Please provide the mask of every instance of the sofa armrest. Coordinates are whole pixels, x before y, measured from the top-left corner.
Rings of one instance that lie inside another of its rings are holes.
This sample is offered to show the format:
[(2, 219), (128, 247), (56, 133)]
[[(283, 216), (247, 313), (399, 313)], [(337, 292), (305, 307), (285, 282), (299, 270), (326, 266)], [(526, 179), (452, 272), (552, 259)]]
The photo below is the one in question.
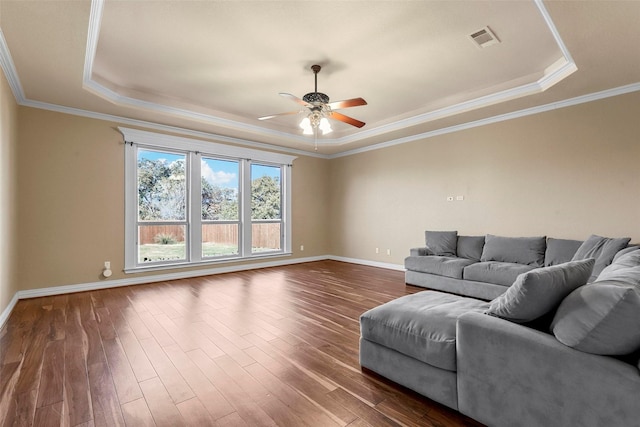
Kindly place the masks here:
[(420, 247), (418, 248), (411, 248), (410, 251), (410, 256), (424, 256), (433, 255), (433, 251), (432, 253), (427, 247)]
[(497, 318), (478, 313), (466, 313), (459, 318), (457, 324), (457, 336), (458, 402), (460, 412), (488, 425), (497, 426), (527, 426), (531, 425), (566, 426), (623, 426), (634, 425), (640, 418), (640, 406), (637, 401), (640, 394), (640, 374), (637, 367), (611, 357), (588, 354), (574, 350), (557, 341), (554, 336)]

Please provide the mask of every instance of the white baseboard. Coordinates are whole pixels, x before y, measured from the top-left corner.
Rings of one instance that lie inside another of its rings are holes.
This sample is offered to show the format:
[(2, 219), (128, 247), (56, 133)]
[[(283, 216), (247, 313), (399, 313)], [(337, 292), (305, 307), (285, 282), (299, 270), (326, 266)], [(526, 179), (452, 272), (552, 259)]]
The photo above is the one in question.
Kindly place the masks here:
[(329, 255), (327, 259), (344, 262), (358, 264), (375, 267), (393, 270), (401, 271), (405, 271), (404, 265), (380, 262), (360, 259), (351, 258)]
[(7, 306), (0, 314), (0, 328), (2, 328), (9, 317), (19, 298), (18, 293), (16, 292)]
[(0, 315), (0, 328), (2, 328), (9, 317), (18, 300), (71, 293), (111, 288), (165, 281), (242, 271), (326, 260), (332, 260), (388, 269), (404, 271), (404, 266), (402, 265), (328, 255), (293, 259), (285, 259), (258, 263), (227, 266), (198, 270), (153, 275), (131, 278), (85, 283), (19, 291), (15, 293), (9, 304)]

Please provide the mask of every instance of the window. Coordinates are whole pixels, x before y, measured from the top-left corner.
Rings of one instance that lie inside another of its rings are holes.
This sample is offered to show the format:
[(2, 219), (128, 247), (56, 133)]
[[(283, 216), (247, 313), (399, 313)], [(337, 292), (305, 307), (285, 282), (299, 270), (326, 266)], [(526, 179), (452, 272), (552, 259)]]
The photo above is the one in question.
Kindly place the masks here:
[(287, 254), (291, 253), (290, 194), (291, 183), (290, 165), (295, 157), (257, 150), (223, 145), (129, 129), (119, 128), (125, 138), (125, 242), (125, 271), (170, 267)]
[(252, 232), (252, 241), (251, 245), (253, 253), (277, 251), (281, 249), (282, 234), (282, 223), (281, 214), (282, 208), (281, 169), (277, 167), (257, 164), (251, 164), (251, 210)]
[(228, 255), (238, 255), (240, 251), (239, 240), (240, 236), (239, 173), (240, 163), (236, 161), (207, 158), (202, 158), (201, 163), (201, 186), (202, 238), (202, 258), (211, 258)]
[(186, 154), (137, 149), (137, 227), (138, 241), (137, 264), (182, 261), (187, 260), (188, 233), (187, 210)]

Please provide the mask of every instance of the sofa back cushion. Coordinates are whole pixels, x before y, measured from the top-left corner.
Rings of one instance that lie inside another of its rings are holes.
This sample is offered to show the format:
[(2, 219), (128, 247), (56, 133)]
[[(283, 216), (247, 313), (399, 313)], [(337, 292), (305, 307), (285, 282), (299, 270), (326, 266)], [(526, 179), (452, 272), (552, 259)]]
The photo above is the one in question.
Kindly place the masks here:
[(544, 266), (544, 262), (546, 245), (546, 237), (507, 237), (497, 236), (488, 234), (485, 238), (485, 243), (480, 261), (495, 261), (521, 264), (539, 267)]
[(630, 238), (608, 238), (596, 235), (591, 235), (578, 249), (571, 260), (577, 260), (591, 258), (596, 260), (589, 282), (595, 281), (598, 276), (612, 261), (617, 252), (625, 248), (631, 240)]
[(538, 268), (519, 275), (513, 284), (507, 291), (492, 301), (487, 314), (497, 316), (514, 322), (521, 323), (531, 322), (556, 309), (563, 299), (575, 289), (585, 284), (591, 273), (594, 263), (593, 259), (578, 261), (574, 261), (544, 268)]
[(458, 236), (457, 245), (457, 256), (459, 257), (468, 259), (476, 261), (480, 261), (482, 255), (483, 249), (485, 242), (485, 236)]
[(548, 237), (546, 243), (545, 262), (544, 266), (549, 266), (556, 265), (571, 261), (576, 252), (583, 242), (579, 240), (559, 239)]
[(428, 249), (433, 255), (444, 256), (456, 256), (457, 238), (457, 231), (425, 231), (425, 235), (426, 245)]

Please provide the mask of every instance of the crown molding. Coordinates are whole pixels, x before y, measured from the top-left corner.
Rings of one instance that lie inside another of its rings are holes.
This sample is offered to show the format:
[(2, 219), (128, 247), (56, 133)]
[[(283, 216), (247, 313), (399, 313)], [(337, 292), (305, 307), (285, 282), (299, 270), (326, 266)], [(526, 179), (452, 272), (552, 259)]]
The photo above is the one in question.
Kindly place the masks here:
[[(576, 71), (577, 67), (545, 7), (542, 0), (533, 0), (562, 54), (562, 57), (545, 69), (544, 74), (538, 81), (505, 90), (404, 119), (335, 139), (321, 139), (317, 141), (317, 146), (339, 146), (425, 123), (480, 108), (541, 92), (554, 85)], [(92, 79), (93, 64), (100, 31), (104, 0), (92, 0), (83, 80), (83, 88), (113, 103), (184, 118), (191, 120), (208, 123), (225, 128), (265, 135), (303, 144), (310, 140), (306, 137), (227, 119), (211, 115), (143, 100), (122, 95)]]
[(0, 66), (2, 69), (14, 96), (18, 104), (23, 104), (26, 99), (12, 58), (2, 31), (0, 28)]
[(483, 126), (498, 122), (505, 121), (567, 107), (634, 92), (640, 91), (640, 82), (632, 84), (572, 98), (565, 100), (534, 107), (461, 124), (384, 142), (382, 143), (329, 155), (329, 159), (339, 158), (407, 143), (426, 139), (437, 136), (456, 132), (476, 127)]
[[(393, 140), (365, 147), (329, 155), (322, 154), (311, 151), (286, 147), (184, 128), (102, 113), (26, 99), (6, 42), (0, 28), (0, 64), (8, 81), (18, 105), (101, 120), (108, 121), (160, 131), (185, 135), (226, 143), (283, 152), (305, 156), (326, 159), (332, 159), (384, 148), (472, 128), (556, 109), (629, 93), (640, 91), (640, 82), (627, 85), (548, 104), (492, 117)], [(568, 72), (566, 66), (556, 69), (556, 73)], [(303, 142), (311, 147), (306, 138)]]
[(26, 100), (18, 104), (24, 106), (78, 116), (117, 123), (127, 125), (140, 127), (169, 133), (173, 133), (200, 138), (223, 143), (246, 146), (252, 148), (274, 151), (319, 158), (328, 158), (328, 155), (321, 154), (309, 151), (237, 138), (179, 127), (151, 122), (119, 116), (96, 112), (37, 101), (30, 100)]
[[(292, 148), (179, 127), (43, 102), (26, 98), (6, 41), (0, 28), (0, 64), (15, 98), (19, 105), (150, 129), (206, 139), (213, 141), (324, 159), (332, 159), (384, 148), (507, 120), (633, 92), (640, 90), (640, 82), (531, 108), (396, 139), (373, 145), (329, 155), (312, 152), (313, 143), (307, 138), (294, 138), (303, 146), (308, 146), (309, 150)], [(424, 114), (405, 120), (338, 139), (328, 139), (318, 140), (318, 146), (327, 145), (341, 145), (388, 132), (397, 129), (389, 127), (401, 123), (398, 129), (422, 123), (506, 100), (546, 90), (578, 69), (553, 23), (541, 0), (534, 0), (547, 24), (564, 56), (545, 70), (545, 75), (536, 82)], [(92, 0), (87, 48), (87, 58), (95, 56), (104, 0)], [(90, 77), (93, 61), (85, 61), (84, 78), (88, 90), (96, 89)], [(283, 132), (271, 131), (280, 136), (285, 136), (291, 139), (291, 135)], [(262, 134), (268, 134), (266, 129), (255, 127)], [(114, 91), (112, 96), (121, 96)], [(211, 116), (201, 115), (204, 119)]]

